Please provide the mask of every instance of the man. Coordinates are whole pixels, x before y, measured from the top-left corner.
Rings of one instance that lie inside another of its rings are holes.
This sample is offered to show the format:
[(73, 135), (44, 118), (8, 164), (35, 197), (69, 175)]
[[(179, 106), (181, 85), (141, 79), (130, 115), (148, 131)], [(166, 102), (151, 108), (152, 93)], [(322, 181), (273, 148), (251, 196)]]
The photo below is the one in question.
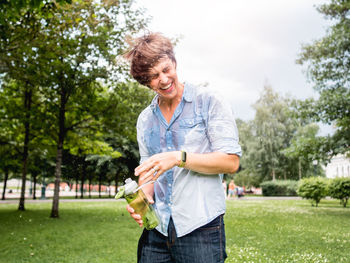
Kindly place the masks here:
[[(140, 114), (137, 124), (137, 136), (141, 159), (140, 164), (135, 170), (135, 175), (139, 177), (139, 184), (154, 180), (156, 183), (145, 186), (143, 190), (154, 205), (160, 219), (160, 223), (155, 230), (144, 230), (139, 242), (138, 253), (138, 262), (182, 262), (201, 263), (222, 262), (226, 259), (225, 244), (225, 236), (223, 218), (225, 211), (225, 197), (219, 174), (236, 172), (239, 166), (239, 157), (241, 153), (241, 149), (238, 143), (238, 135), (236, 126), (230, 106), (219, 98), (213, 93), (189, 84), (180, 82), (176, 70), (176, 61), (170, 40), (158, 33), (151, 33), (137, 39), (135, 44), (126, 56), (131, 61), (131, 75), (140, 83), (155, 91), (156, 95), (150, 105)], [(138, 224), (142, 227), (142, 221), (140, 215), (134, 213), (133, 209), (128, 205), (128, 211)]]

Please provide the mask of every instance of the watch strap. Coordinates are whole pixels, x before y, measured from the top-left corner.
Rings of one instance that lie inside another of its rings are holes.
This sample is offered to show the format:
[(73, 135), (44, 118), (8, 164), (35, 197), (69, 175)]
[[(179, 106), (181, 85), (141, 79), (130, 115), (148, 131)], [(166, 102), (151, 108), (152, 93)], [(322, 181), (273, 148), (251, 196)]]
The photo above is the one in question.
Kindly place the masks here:
[(186, 151), (181, 151), (181, 155), (180, 164), (179, 163), (178, 167), (184, 167), (186, 163), (187, 156)]

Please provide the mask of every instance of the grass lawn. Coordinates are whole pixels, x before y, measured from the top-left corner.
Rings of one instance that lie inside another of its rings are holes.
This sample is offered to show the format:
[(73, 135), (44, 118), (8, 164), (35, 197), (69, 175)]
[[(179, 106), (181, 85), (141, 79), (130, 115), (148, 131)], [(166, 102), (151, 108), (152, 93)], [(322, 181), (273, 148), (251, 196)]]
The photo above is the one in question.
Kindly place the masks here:
[[(126, 204), (124, 200), (109, 202), (60, 202), (60, 219), (50, 219), (51, 203), (27, 203), (25, 212), (16, 211), (18, 204), (0, 204), (0, 262), (103, 262), (132, 263), (136, 262), (137, 241), (142, 231), (129, 216), (125, 209)], [(227, 211), (225, 219), (228, 258), (225, 262), (301, 262), (350, 262), (350, 208), (342, 208), (337, 201), (327, 200), (321, 202), (318, 208), (312, 207), (308, 201), (292, 200), (228, 200), (227, 205)]]

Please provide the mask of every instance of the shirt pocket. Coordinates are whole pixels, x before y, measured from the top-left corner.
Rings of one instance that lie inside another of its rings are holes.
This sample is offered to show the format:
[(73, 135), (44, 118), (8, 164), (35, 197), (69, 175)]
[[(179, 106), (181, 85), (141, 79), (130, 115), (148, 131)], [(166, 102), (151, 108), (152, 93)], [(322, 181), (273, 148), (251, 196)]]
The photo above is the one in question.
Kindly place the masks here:
[(145, 130), (144, 134), (145, 136), (145, 143), (148, 151), (151, 156), (160, 152), (160, 131), (158, 127), (153, 127)]
[(184, 119), (180, 120), (179, 124), (180, 134), (181, 138), (182, 136), (182, 145), (190, 145), (192, 146), (199, 143), (203, 143), (204, 142), (202, 141), (207, 139), (206, 132), (206, 128), (203, 119), (200, 117), (194, 117), (196, 118)]

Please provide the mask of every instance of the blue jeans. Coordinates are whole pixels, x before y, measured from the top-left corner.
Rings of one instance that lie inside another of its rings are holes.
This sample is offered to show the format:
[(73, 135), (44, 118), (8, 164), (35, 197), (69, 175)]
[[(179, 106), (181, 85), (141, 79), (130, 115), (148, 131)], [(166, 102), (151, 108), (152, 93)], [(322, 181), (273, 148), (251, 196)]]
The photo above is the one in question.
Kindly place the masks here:
[(226, 243), (223, 216), (221, 215), (209, 223), (184, 236), (178, 238), (176, 235), (176, 231), (172, 219), (170, 219), (168, 230), (168, 237), (166, 237), (154, 229), (149, 231), (145, 229), (142, 234), (138, 246), (138, 262), (141, 263), (222, 263), (226, 259), (225, 244)]

